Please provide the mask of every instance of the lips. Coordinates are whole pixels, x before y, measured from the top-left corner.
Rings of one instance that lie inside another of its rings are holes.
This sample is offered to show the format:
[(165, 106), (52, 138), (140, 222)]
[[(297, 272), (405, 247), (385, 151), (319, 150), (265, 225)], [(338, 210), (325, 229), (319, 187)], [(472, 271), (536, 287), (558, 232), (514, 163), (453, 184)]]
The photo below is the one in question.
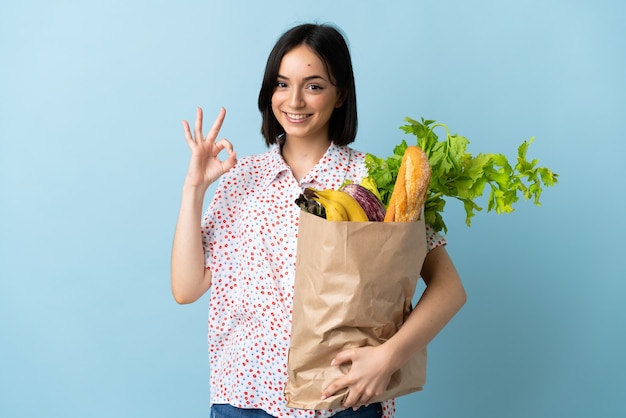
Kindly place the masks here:
[(297, 114), (284, 112), (288, 119), (295, 121), (300, 121), (308, 118), (312, 115), (310, 114)]

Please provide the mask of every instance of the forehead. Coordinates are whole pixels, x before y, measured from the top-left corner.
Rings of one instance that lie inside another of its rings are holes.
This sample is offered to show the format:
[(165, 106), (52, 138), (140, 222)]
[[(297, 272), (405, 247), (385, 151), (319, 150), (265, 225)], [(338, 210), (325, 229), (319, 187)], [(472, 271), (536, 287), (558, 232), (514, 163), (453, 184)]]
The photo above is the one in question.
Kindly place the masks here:
[(319, 56), (309, 47), (305, 45), (299, 45), (288, 52), (284, 55), (281, 61), (279, 71), (279, 75), (287, 75), (287, 73), (314, 73), (319, 76), (328, 77), (326, 66)]

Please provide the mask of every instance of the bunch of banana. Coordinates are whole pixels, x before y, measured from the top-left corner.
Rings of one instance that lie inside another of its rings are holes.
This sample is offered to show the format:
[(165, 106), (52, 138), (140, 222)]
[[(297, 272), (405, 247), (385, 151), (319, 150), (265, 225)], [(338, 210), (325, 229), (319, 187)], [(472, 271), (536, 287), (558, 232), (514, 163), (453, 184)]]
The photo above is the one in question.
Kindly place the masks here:
[[(330, 221), (355, 221), (366, 222), (369, 220), (365, 211), (355, 198), (345, 192), (338, 190), (319, 190), (312, 188), (306, 188), (303, 193), (304, 199), (309, 203), (306, 203), (307, 211), (312, 212), (312, 206), (316, 212), (322, 212), (315, 209), (315, 203), (321, 206), (326, 219)], [(304, 210), (303, 204), (299, 204)]]

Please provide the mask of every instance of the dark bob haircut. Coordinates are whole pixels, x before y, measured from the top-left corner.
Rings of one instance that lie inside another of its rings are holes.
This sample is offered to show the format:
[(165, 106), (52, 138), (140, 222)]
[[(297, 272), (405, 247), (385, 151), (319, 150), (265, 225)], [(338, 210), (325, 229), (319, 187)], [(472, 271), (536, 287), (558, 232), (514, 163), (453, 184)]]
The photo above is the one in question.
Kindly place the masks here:
[(355, 85), (352, 64), (349, 50), (345, 38), (337, 28), (323, 24), (312, 24), (308, 23), (294, 27), (283, 34), (279, 39), (269, 55), (258, 99), (258, 108), (262, 115), (262, 123), (261, 132), (268, 146), (277, 143), (277, 138), (285, 132), (272, 112), (272, 96), (275, 90), (277, 81), (279, 68), (284, 55), (296, 47), (302, 45), (306, 45), (317, 54), (324, 64), (333, 83), (338, 89), (343, 99), (342, 105), (334, 110), (329, 123), (329, 139), (338, 146), (347, 145), (355, 140), (357, 129), (357, 118)]

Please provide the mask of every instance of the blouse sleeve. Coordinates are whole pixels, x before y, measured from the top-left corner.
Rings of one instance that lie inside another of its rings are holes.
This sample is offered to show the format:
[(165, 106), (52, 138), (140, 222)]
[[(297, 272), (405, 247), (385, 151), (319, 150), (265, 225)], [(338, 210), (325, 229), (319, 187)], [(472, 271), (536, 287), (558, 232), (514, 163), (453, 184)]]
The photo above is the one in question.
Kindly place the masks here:
[(212, 269), (215, 261), (214, 251), (216, 245), (231, 242), (235, 239), (235, 235), (237, 220), (236, 218), (234, 197), (236, 194), (237, 180), (233, 175), (234, 169), (229, 172), (224, 174), (220, 179), (210, 204), (204, 213), (201, 221), (202, 239), (205, 261), (205, 268)]
[(426, 233), (427, 245), (428, 252), (440, 246), (446, 245), (447, 241), (445, 237), (439, 233), (434, 230), (430, 225), (426, 224), (425, 229)]

